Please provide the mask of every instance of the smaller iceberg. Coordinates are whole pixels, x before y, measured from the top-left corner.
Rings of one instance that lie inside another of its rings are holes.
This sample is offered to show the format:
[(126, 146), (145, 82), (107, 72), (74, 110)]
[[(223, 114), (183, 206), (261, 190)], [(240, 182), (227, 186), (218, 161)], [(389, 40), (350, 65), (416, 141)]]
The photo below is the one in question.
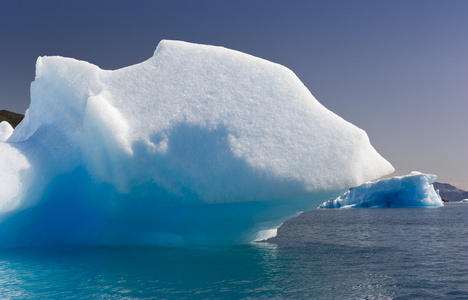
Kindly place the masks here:
[(435, 181), (437, 175), (426, 174), (415, 171), (408, 175), (400, 177), (395, 177), (374, 182), (368, 182), (349, 190), (344, 194), (334, 200), (330, 200), (320, 205), (319, 208), (364, 208), (371, 207), (375, 208), (433, 206), (443, 206), (442, 199), (431, 183)]

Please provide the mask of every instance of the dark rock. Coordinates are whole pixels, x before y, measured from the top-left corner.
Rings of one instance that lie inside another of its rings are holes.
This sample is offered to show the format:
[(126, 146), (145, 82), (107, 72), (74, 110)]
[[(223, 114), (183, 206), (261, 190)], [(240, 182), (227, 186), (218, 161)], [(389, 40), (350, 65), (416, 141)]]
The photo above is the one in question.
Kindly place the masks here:
[(6, 121), (14, 128), (23, 120), (24, 116), (24, 115), (12, 112), (5, 110), (0, 110), (0, 122), (5, 121)]
[(439, 190), (439, 195), (440, 195), (442, 199), (444, 199), (448, 201), (460, 201), (463, 199), (467, 199), (468, 197), (468, 191), (465, 191), (447, 183), (444, 183), (434, 182), (433, 185), (436, 190)]

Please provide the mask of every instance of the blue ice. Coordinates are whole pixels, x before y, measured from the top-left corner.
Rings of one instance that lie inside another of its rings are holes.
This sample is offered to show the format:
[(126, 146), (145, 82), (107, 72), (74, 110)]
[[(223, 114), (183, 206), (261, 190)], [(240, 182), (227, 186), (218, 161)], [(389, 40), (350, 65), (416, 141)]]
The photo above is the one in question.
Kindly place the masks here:
[(414, 171), (410, 174), (405, 176), (399, 176), (374, 182), (368, 182), (351, 189), (339, 197), (333, 200), (329, 200), (321, 204), (319, 208), (360, 208), (373, 207), (377, 208), (398, 207), (443, 206), (442, 199), (431, 183), (435, 181), (437, 176)]

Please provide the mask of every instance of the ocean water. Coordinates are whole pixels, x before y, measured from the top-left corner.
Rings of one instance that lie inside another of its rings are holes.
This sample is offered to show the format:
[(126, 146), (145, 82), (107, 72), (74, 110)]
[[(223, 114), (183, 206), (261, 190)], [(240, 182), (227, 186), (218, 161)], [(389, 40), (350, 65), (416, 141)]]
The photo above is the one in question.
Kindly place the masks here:
[(0, 251), (0, 299), (229, 299), (433, 299), (468, 299), (468, 204), (450, 203), (443, 207), (432, 208), (317, 210), (305, 213), (283, 225), (278, 232), (278, 236), (265, 242), (233, 247), (201, 247), (179, 248), (143, 247), (58, 247), (6, 250)]

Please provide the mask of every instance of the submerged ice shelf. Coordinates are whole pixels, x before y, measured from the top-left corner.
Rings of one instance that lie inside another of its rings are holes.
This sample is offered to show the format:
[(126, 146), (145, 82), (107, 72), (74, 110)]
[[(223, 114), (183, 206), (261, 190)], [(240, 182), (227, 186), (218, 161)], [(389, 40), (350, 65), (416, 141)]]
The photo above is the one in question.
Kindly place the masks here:
[(341, 196), (333, 200), (326, 201), (318, 207), (320, 208), (359, 208), (372, 207), (376, 208), (397, 207), (443, 206), (442, 198), (434, 188), (432, 184), (435, 180), (437, 176), (413, 171), (411, 174), (404, 176), (381, 180), (373, 183), (369, 182), (363, 184), (357, 187), (351, 189)]
[(24, 119), (5, 142), (0, 143), (0, 178), (8, 178), (0, 183), (0, 247), (54, 244), (226, 244), (244, 243), (270, 236), (281, 223), (302, 211), (312, 209), (327, 199), (334, 198), (349, 188), (393, 172), (393, 167), (375, 151), (364, 131), (344, 120), (321, 105), (290, 70), (280, 65), (236, 51), (223, 48), (175, 41), (161, 41), (152, 58), (139, 64), (114, 71), (105, 70), (86, 62), (64, 57), (41, 57), (37, 60), (35, 81), (31, 84), (31, 103)]

